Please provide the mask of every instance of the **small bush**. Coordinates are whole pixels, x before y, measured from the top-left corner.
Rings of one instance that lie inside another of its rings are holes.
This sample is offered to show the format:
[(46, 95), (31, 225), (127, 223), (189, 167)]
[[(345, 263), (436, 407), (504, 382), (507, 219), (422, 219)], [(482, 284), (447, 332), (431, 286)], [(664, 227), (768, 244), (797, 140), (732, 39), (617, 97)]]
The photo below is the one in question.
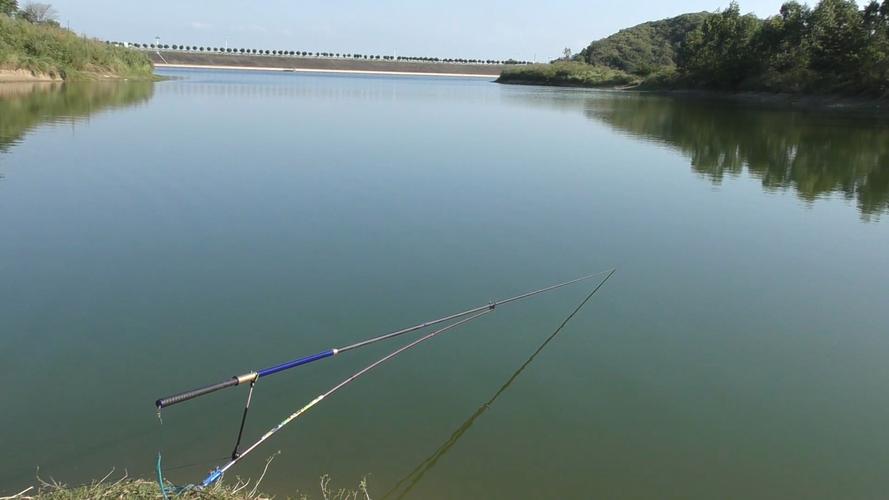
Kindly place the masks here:
[(639, 78), (622, 71), (602, 66), (595, 66), (578, 62), (559, 61), (547, 64), (518, 65), (505, 68), (497, 81), (503, 83), (522, 83), (587, 87), (611, 87), (624, 86), (638, 83)]

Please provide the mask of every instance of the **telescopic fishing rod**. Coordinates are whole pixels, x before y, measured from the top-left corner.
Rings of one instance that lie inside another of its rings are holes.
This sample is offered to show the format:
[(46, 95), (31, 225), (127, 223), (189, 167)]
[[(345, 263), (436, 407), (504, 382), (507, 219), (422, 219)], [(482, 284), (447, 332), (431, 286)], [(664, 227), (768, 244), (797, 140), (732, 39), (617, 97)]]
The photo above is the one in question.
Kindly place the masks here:
[[(279, 423), (242, 452), (238, 452), (251, 397), (257, 376), (252, 381), (236, 444), (230, 460), (224, 465), (216, 468), (196, 487), (200, 489), (209, 487), (221, 478), (227, 471), (269, 438), (323, 400), (378, 366), (421, 343), (462, 325), (495, 311), (496, 306), (515, 301), (597, 276), (606, 275), (586, 298), (581, 307), (606, 283), (616, 270), (611, 270), (586, 276), (523, 294), (501, 301), (482, 306), (436, 320), (357, 343), (346, 348), (353, 349), (435, 324), (451, 320), (457, 320), (403, 346), (365, 367), (320, 395)], [(165, 496), (167, 491), (164, 481), (161, 466), (161, 456), (159, 452), (157, 465), (158, 473), (158, 481)], [(273, 373), (299, 365), (294, 364)], [(577, 309), (569, 318), (577, 313)], [(290, 364), (286, 363), (278, 367)]]
[[(297, 367), (393, 338), (432, 326), (460, 318), (486, 310), (492, 310), (499, 306), (518, 301), (573, 284), (584, 281), (613, 272), (613, 270), (588, 275), (521, 294), (504, 300), (496, 301), (447, 316), (374, 337), (349, 345), (337, 348), (333, 348), (308, 356), (295, 359), (263, 369), (235, 376), (223, 381), (155, 400), (155, 404), (158, 411), (164, 408), (227, 388), (250, 383), (251, 394), (255, 383), (261, 378), (276, 374)], [(248, 408), (250, 395), (248, 394)]]
[[(474, 312), (470, 315), (427, 334), (393, 351), (350, 376), (320, 395), (273, 427), (240, 454), (234, 456), (224, 465), (213, 470), (200, 484), (199, 488), (207, 488), (223, 477), (226, 472), (265, 441), (284, 427), (298, 418), (323, 400), (380, 365), (406, 351), (422, 343), (459, 326), (463, 325), (494, 311), (495, 307), (486, 307)], [(563, 323), (558, 329), (537, 352), (541, 350), (600, 288), (609, 280), (616, 270), (611, 270), (597, 285), (581, 304)]]

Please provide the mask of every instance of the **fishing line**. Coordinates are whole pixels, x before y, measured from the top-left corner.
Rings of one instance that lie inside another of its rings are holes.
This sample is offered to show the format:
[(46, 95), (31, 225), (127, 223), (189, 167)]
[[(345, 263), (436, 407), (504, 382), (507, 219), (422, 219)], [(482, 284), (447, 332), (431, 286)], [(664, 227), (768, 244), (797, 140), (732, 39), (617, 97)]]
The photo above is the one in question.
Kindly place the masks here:
[(571, 320), (588, 302), (614, 273), (613, 270), (602, 280), (544, 341), (517, 370), (513, 373), (494, 395), (477, 409), (439, 448), (417, 466), (407, 475), (396, 483), (382, 498), (384, 500), (393, 496), (405, 484), (404, 490), (395, 498), (402, 499), (416, 486), (427, 472), (433, 468), (436, 464), (462, 437), (482, 414), (488, 410), (494, 403), (515, 381), (519, 376), (563, 329)]

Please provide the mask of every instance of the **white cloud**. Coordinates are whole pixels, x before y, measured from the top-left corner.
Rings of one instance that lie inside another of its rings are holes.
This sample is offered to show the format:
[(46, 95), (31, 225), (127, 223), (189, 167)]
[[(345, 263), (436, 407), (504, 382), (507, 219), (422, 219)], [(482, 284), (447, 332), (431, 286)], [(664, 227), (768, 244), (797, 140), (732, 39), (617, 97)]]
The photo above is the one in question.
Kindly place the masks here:
[(239, 25), (234, 27), (233, 30), (239, 32), (248, 32), (261, 33), (265, 33), (269, 31), (265, 26), (254, 24), (249, 24), (247, 25)]

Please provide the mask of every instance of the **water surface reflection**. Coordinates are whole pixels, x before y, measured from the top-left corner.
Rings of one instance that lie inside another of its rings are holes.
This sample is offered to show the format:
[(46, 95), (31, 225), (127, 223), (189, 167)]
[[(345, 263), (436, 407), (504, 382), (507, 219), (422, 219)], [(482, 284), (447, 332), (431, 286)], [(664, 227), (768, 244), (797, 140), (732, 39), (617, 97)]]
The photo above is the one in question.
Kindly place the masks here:
[(679, 151), (690, 159), (692, 170), (718, 186), (727, 177), (736, 177), (745, 173), (760, 180), (765, 191), (792, 189), (803, 200), (810, 203), (837, 194), (855, 202), (864, 221), (874, 219), (889, 210), (889, 121), (878, 115), (839, 111), (819, 112), (729, 102), (715, 99), (699, 99), (607, 92), (583, 93), (573, 97), (560, 93), (541, 92), (530, 97), (526, 94), (522, 98), (550, 107), (581, 109), (586, 116), (632, 136), (666, 145)]
[(26, 134), (35, 127), (44, 123), (72, 123), (101, 111), (145, 103), (153, 96), (153, 82), (108, 82), (40, 83), (9, 83), (0, 85), (0, 153), (9, 151), (11, 147), (21, 142)]

